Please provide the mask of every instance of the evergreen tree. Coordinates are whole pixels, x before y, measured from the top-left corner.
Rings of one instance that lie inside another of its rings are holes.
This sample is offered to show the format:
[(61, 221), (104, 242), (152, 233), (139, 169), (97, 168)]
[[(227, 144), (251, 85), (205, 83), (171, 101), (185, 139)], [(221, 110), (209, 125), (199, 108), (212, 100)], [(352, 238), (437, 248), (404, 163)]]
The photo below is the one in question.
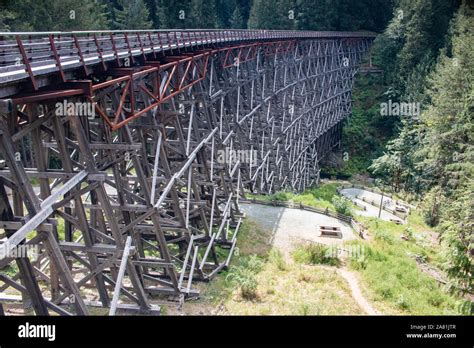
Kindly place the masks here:
[[(449, 32), (450, 37), (445, 47), (432, 70), (429, 62), (435, 54), (434, 50), (439, 44), (439, 39), (433, 41), (428, 37), (441, 30), (434, 29), (437, 15), (432, 14), (413, 13), (407, 20), (402, 37), (402, 43), (394, 69), (409, 80), (402, 86), (404, 96), (415, 96), (423, 101), (425, 106), (420, 118), (404, 120), (400, 135), (387, 146), (387, 153), (375, 161), (372, 167), (374, 172), (384, 175), (391, 182), (407, 190), (417, 190), (426, 193), (422, 205), (427, 222), (436, 226), (440, 234), (446, 258), (446, 269), (451, 278), (452, 289), (461, 292), (472, 292), (474, 246), (471, 241), (474, 230), (474, 208), (472, 197), (474, 190), (474, 81), (474, 28), (472, 24), (473, 9), (464, 3), (459, 10)], [(430, 9), (439, 12), (439, 2), (428, 3), (422, 0), (417, 2), (415, 9), (419, 11)], [(420, 94), (419, 89), (425, 92)]]
[(189, 28), (193, 27), (192, 5), (191, 0), (183, 0), (178, 2), (171, 0), (158, 0), (157, 14), (160, 25), (160, 28), (170, 29)]
[(303, 30), (329, 31), (334, 30), (352, 31), (364, 29), (365, 30), (380, 31), (384, 29), (390, 17), (393, 5), (393, 1), (388, 0), (360, 0), (356, 1), (346, 0), (297, 0), (298, 16), (298, 29)]
[(243, 21), (245, 25), (246, 28), (250, 15), (251, 8), (254, 0), (237, 0), (237, 4), (235, 5), (239, 6), (241, 13), (242, 13)]
[[(448, 32), (449, 24), (447, 17), (452, 16), (455, 6), (441, 0), (401, 0), (394, 12), (394, 16), (384, 33), (377, 40), (374, 48), (376, 64), (382, 66), (387, 71), (386, 75), (387, 83), (392, 85), (386, 96), (396, 102), (406, 102), (419, 103), (424, 109), (429, 103), (429, 96), (425, 91), (428, 83), (427, 79), (435, 64), (436, 54), (445, 42), (444, 35), (436, 36)], [(427, 190), (431, 187), (436, 168), (422, 164), (424, 154), (420, 151), (426, 128), (417, 117), (402, 118), (402, 126), (398, 139), (394, 140), (387, 145), (387, 154), (376, 160), (370, 169), (374, 172), (387, 178), (398, 189), (412, 190), (418, 193)], [(401, 168), (394, 170), (390, 160), (397, 151), (403, 152), (403, 159), (400, 163)], [(385, 166), (383, 161), (388, 161)]]
[(296, 8), (294, 0), (255, 0), (252, 7), (248, 23), (248, 27), (252, 29), (286, 30), (296, 29)]
[(123, 30), (144, 29), (148, 29), (152, 27), (152, 23), (149, 19), (149, 12), (143, 0), (133, 0), (131, 1), (120, 1), (121, 9), (115, 9), (115, 20), (114, 24), (116, 29)]
[(145, 3), (147, 8), (149, 12), (149, 17), (152, 22), (152, 27), (155, 28), (159, 28), (160, 26), (159, 19), (157, 11), (158, 11), (157, 4), (157, 0), (145, 0)]
[(427, 0), (400, 0), (393, 13), (393, 17), (384, 33), (377, 37), (373, 50), (375, 63), (384, 68), (387, 83), (391, 85), (394, 98), (398, 100), (418, 98), (420, 102), (424, 102), (423, 91), (426, 84), (425, 79), (433, 68), (439, 51), (446, 43), (447, 32), (449, 27), (449, 22), (459, 5), (459, 1)]
[(300, 30), (306, 30), (325, 31), (331, 30), (335, 29), (331, 26), (327, 9), (331, 7), (327, 0), (298, 0), (297, 3), (298, 12), (297, 21), (297, 28)]
[(10, 31), (10, 24), (7, 23), (12, 23), (16, 19), (17, 15), (15, 12), (7, 10), (2, 10), (0, 13), (0, 30), (3, 31)]
[(216, 16), (216, 21), (215, 23), (217, 28), (231, 28), (232, 22), (232, 16), (238, 6), (236, 0), (215, 0)]
[(215, 4), (215, 0), (192, 0), (191, 5), (191, 12), (190, 16), (192, 20), (192, 28), (205, 29), (212, 29), (216, 27), (216, 17), (217, 17)]
[(1, 15), (3, 26), (10, 29), (10, 31), (61, 31), (84, 30), (93, 30), (108, 29), (108, 24), (105, 12), (106, 10), (104, 5), (98, 1), (92, 0), (37, 0), (33, 1), (25, 0), (7, 0), (6, 6)]
[(246, 27), (240, 6), (237, 5), (233, 13), (230, 21), (231, 27), (231, 28), (238, 29), (243, 29)]

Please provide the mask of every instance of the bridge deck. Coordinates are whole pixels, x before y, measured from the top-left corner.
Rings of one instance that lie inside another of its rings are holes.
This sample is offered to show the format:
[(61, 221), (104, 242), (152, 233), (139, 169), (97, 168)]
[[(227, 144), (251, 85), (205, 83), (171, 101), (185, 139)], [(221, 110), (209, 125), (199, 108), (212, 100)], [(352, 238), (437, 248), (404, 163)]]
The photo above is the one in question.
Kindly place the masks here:
[(26, 79), (31, 79), (34, 89), (39, 88), (34, 77), (59, 71), (63, 75), (65, 70), (83, 68), (87, 73), (87, 67), (115, 60), (120, 63), (120, 59), (129, 58), (128, 64), (133, 65), (135, 59), (140, 56), (153, 55), (171, 50), (194, 49), (211, 45), (218, 45), (242, 42), (272, 40), (305, 39), (372, 38), (375, 34), (368, 32), (336, 32), (290, 31), (246, 30), (189, 30), (169, 31), (157, 30), (151, 31), (138, 30), (134, 31), (93, 31), (25, 33), (5, 32), (0, 34), (0, 86), (14, 83)]

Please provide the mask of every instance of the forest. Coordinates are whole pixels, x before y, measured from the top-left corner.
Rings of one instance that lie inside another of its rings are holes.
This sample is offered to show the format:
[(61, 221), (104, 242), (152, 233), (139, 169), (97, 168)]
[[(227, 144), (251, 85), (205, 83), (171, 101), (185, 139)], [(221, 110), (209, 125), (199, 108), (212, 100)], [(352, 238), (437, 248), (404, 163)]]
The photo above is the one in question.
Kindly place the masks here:
[[(267, 29), (336, 31), (370, 30), (379, 34), (372, 49), (373, 64), (383, 70), (383, 75), (360, 75), (355, 83), (353, 112), (344, 129), (342, 150), (349, 158), (340, 165), (324, 168), (324, 174), (331, 177), (344, 178), (367, 176), (420, 207), (426, 223), (438, 232), (446, 261), (445, 269), (450, 277), (450, 285), (453, 292), (467, 294), (473, 292), (474, 222), (474, 42), (473, 2), (464, 0), (262, 0), (194, 0), (180, 1), (158, 0), (36, 0), (6, 0), (0, 13), (0, 31), (43, 31), (204, 28)], [(388, 103), (416, 103), (420, 108), (416, 114), (404, 115), (382, 115), (381, 104)]]
[(40, 1), (18, 0), (2, 0), (3, 5), (0, 14), (0, 29), (8, 31), (54, 31), (124, 29), (167, 29), (218, 28), (251, 29), (256, 28), (288, 30), (364, 30), (382, 31), (390, 18), (393, 6), (393, 0), (361, 0), (357, 1), (343, 0), (238, 0), (183, 0), (179, 1), (165, 0), (64, 0)]

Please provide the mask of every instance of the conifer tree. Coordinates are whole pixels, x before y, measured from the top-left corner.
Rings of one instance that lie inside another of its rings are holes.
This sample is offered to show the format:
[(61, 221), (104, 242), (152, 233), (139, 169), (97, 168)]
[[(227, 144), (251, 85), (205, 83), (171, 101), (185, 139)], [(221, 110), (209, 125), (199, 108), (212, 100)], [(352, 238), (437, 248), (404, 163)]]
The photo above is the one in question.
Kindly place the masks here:
[(33, 1), (29, 0), (8, 0), (2, 12), (1, 16), (4, 27), (8, 27), (10, 31), (61, 31), (84, 30), (94, 30), (107, 29), (108, 25), (105, 6), (101, 2), (94, 0), (37, 0)]
[(217, 16), (216, 11), (215, 0), (192, 0), (191, 6), (191, 10), (192, 28), (207, 29), (212, 29), (216, 27), (216, 20)]
[(149, 18), (149, 12), (143, 0), (133, 0), (129, 1), (120, 1), (121, 9), (115, 9), (115, 25), (116, 29), (123, 30), (144, 29), (148, 29), (152, 27), (152, 23)]
[(231, 28), (238, 29), (243, 29), (246, 27), (242, 13), (240, 6), (237, 5), (235, 8), (230, 21), (231, 27)]

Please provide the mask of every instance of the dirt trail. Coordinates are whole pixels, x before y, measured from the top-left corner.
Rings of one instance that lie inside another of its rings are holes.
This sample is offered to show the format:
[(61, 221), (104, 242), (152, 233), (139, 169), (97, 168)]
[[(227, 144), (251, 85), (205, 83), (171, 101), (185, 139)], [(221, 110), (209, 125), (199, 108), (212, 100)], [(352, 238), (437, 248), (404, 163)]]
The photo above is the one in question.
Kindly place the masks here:
[(366, 299), (363, 295), (359, 286), (358, 281), (354, 274), (348, 270), (344, 268), (339, 268), (337, 271), (339, 275), (341, 275), (348, 283), (351, 289), (352, 293), (354, 299), (365, 312), (370, 315), (378, 315), (381, 314), (377, 312)]
[[(248, 218), (259, 224), (264, 228), (271, 230), (273, 235), (271, 242), (272, 245), (282, 251), (288, 262), (293, 262), (290, 253), (294, 246), (294, 242), (303, 240), (326, 244), (341, 245), (344, 240), (355, 239), (355, 236), (350, 227), (333, 218), (323, 215), (307, 211), (286, 208), (255, 205), (242, 205)], [(380, 315), (371, 305), (362, 293), (356, 276), (350, 271), (346, 267), (337, 269), (338, 274), (346, 280), (351, 289), (352, 295), (357, 304), (369, 315)], [(328, 225), (339, 226), (343, 232), (343, 239), (326, 238), (318, 237), (318, 225)]]

